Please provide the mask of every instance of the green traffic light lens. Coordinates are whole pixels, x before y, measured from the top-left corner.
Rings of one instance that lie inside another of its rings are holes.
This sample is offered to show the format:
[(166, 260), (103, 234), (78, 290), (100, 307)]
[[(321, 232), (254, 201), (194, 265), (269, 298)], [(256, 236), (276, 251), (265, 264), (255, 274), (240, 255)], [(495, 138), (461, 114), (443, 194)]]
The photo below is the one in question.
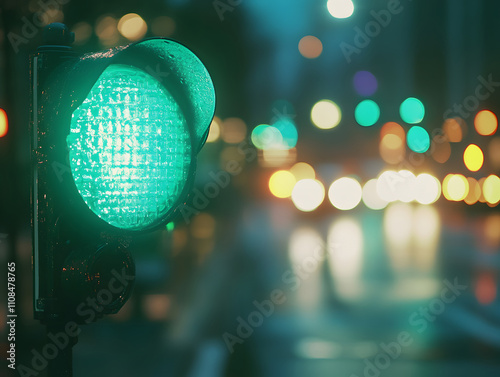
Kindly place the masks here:
[(72, 114), (70, 132), (67, 138), (70, 165), (76, 187), (88, 207), (98, 216), (112, 226), (128, 230), (141, 230), (156, 226), (178, 201), (187, 181), (192, 160), (191, 136), (184, 115), (175, 99), (154, 77), (142, 70), (129, 65), (111, 64), (100, 76), (81, 105)]

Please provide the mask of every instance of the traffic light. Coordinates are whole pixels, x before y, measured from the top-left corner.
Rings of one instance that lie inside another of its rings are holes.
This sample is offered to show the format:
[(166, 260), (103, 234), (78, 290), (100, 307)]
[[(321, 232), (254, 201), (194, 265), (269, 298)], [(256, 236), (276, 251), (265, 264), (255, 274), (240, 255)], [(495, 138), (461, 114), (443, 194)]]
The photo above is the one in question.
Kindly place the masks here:
[[(32, 196), (33, 216), (34, 317), (51, 326), (70, 321), (84, 323), (120, 309), (131, 293), (135, 275), (134, 261), (127, 249), (133, 235), (159, 229), (176, 216), (191, 190), (195, 172), (197, 155), (206, 140), (215, 107), (215, 95), (212, 81), (204, 65), (188, 48), (173, 40), (154, 38), (101, 52), (77, 56), (71, 48), (73, 36), (63, 24), (55, 23), (44, 28), (44, 44), (38, 48), (32, 59), (33, 177)], [(93, 316), (82, 314), (93, 309)]]

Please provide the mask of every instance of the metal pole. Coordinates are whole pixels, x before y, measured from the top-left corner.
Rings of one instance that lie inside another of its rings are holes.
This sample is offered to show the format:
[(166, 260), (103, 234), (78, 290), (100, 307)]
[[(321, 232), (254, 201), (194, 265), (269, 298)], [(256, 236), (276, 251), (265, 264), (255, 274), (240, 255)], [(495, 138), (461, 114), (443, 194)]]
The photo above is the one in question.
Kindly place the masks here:
[[(72, 354), (72, 350), (73, 346), (77, 343), (77, 337), (68, 337), (68, 344), (60, 349), (58, 349), (57, 355), (52, 359), (48, 361), (48, 377), (73, 377), (72, 360), (73, 362)], [(61, 321), (56, 322), (47, 324), (47, 334), (63, 334), (65, 330), (65, 323)], [(53, 340), (47, 336), (47, 343), (52, 342), (53, 344)]]
[[(47, 111), (51, 111), (51, 103), (54, 93), (50, 93), (50, 76), (56, 72), (61, 63), (73, 58), (74, 54), (70, 45), (74, 38), (65, 25), (57, 23), (45, 26), (43, 44), (37, 50), (32, 59), (32, 167), (32, 217), (33, 239), (34, 307), (34, 316), (47, 326), (47, 334), (65, 334), (64, 303), (59, 300), (59, 277), (61, 272), (55, 270), (56, 262), (61, 243), (58, 232), (57, 215), (54, 211), (54, 188), (58, 183), (54, 176), (53, 168), (51, 159), (54, 141), (53, 135), (57, 132), (54, 125), (47, 121)], [(77, 337), (68, 337), (68, 343), (63, 347), (58, 348), (57, 355), (49, 361), (48, 369), (50, 377), (72, 377), (72, 347), (77, 341)], [(53, 339), (47, 338), (47, 344), (53, 343)]]

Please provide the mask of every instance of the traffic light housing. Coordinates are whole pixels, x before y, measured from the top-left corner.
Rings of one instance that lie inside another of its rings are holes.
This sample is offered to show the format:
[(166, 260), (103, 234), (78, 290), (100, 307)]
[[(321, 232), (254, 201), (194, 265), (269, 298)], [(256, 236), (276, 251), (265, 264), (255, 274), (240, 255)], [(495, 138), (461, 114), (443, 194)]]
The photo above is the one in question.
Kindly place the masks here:
[(85, 323), (79, 309), (87, 302), (94, 302), (95, 318), (118, 311), (130, 295), (135, 274), (134, 262), (127, 249), (131, 236), (160, 228), (176, 216), (191, 190), (196, 168), (196, 158), (207, 137), (215, 106), (215, 94), (211, 78), (201, 61), (182, 44), (168, 39), (154, 38), (101, 52), (77, 56), (71, 49), (72, 35), (64, 25), (55, 23), (47, 26), (44, 32), (44, 45), (39, 47), (32, 60), (33, 166), (33, 233), (34, 305), (35, 317), (47, 323), (68, 320)]

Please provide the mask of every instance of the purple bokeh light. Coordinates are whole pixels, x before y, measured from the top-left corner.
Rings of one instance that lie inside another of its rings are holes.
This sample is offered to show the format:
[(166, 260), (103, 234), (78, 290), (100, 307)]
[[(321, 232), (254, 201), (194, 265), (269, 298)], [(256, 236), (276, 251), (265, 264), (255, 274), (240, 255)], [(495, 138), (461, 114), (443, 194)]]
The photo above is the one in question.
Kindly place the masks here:
[(371, 96), (377, 91), (378, 87), (378, 83), (376, 78), (371, 72), (365, 71), (358, 71), (354, 76), (353, 82), (355, 90), (359, 95), (366, 96)]

